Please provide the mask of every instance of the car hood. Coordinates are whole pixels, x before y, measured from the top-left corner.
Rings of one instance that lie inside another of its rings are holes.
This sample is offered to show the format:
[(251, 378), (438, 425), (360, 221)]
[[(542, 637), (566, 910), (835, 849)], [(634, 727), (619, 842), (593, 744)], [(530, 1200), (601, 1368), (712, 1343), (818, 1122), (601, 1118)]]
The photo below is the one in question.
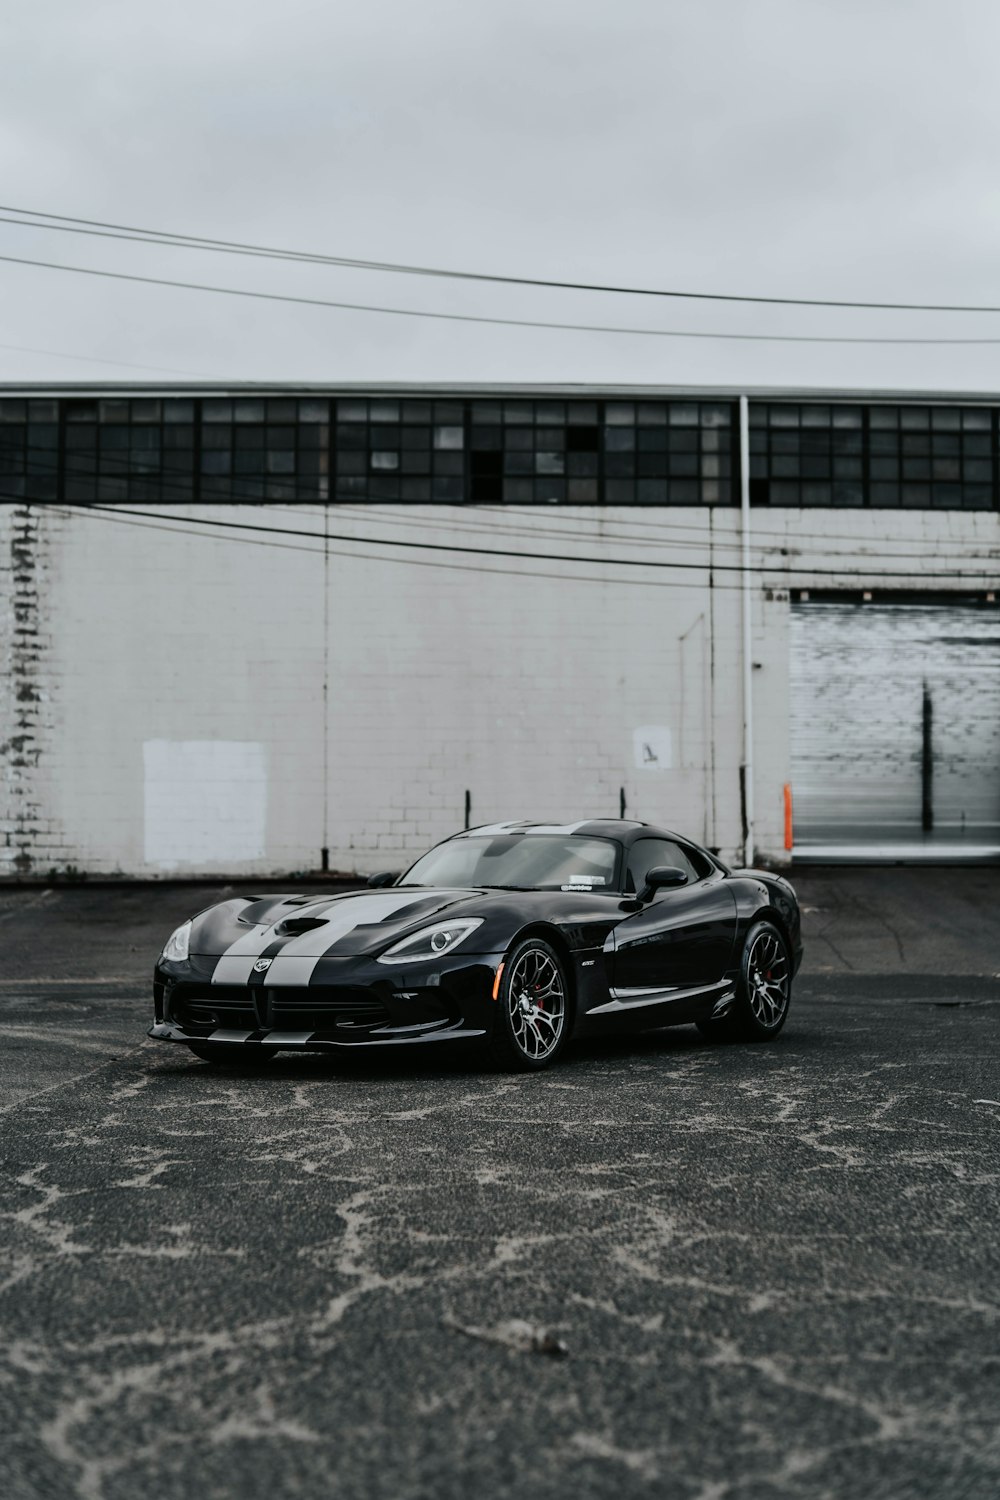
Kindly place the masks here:
[(273, 896), (237, 898), (208, 909), (193, 920), (190, 948), (191, 956), (226, 956), (238, 961), (255, 956), (286, 954), (307, 958), (353, 956), (375, 951), (442, 914), (456, 912), (465, 915), (471, 905), (478, 914), (492, 894), (484, 891), (416, 888), (391, 888), (317, 897)]

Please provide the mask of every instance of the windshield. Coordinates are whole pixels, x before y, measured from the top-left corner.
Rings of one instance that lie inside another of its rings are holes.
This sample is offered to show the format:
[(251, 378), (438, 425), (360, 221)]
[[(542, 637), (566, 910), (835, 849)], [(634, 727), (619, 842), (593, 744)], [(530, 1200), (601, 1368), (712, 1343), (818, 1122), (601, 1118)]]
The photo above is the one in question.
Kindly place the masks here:
[(517, 835), (461, 837), (438, 846), (420, 859), (406, 874), (400, 884), (452, 888), (488, 886), (527, 889), (614, 890), (618, 846), (610, 840), (577, 836), (521, 834)]

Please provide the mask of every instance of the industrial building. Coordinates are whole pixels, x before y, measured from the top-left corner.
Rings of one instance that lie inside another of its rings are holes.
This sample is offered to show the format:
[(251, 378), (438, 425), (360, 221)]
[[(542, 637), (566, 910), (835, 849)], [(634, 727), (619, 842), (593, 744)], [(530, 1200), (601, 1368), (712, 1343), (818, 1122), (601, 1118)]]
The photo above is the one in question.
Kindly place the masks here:
[(178, 387), (129, 385), (0, 388), (0, 878), (280, 874), (395, 869), (465, 823), (626, 815), (674, 827), (733, 860), (993, 858), (1000, 854), (1000, 395), (551, 387)]

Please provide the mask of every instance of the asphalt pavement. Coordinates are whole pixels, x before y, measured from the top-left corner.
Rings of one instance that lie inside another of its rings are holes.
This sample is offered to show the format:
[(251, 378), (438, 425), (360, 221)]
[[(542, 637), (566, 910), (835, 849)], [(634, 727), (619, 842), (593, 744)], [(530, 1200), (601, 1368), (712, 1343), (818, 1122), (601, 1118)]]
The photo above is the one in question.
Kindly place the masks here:
[(249, 1073), (223, 1072), (145, 1037), (151, 964), (171, 926), (223, 893), (203, 887), (0, 889), (0, 1245), (0, 1491), (11, 1500), (157, 1500), (284, 1496), (448, 1500), (452, 1497), (668, 1497), (672, 1500), (995, 1500), (1000, 1491), (1000, 1047), (1000, 870), (807, 869), (793, 875), (805, 912), (806, 958), (785, 1032), (770, 1046), (711, 1046), (693, 1028), (574, 1045), (557, 1068), (537, 1076), (499, 1076), (466, 1050), (341, 1058), (282, 1057)]

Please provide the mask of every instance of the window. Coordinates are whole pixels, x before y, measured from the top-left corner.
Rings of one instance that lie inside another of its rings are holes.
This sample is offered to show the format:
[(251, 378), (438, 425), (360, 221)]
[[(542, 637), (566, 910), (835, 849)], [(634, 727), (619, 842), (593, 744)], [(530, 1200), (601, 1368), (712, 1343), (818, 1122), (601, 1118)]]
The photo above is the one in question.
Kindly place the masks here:
[(643, 889), (649, 869), (659, 866), (677, 867), (685, 871), (689, 882), (698, 881), (707, 870), (700, 872), (682, 846), (674, 842), (655, 838), (644, 838), (636, 841), (629, 854), (626, 885), (626, 891), (637, 893)]

